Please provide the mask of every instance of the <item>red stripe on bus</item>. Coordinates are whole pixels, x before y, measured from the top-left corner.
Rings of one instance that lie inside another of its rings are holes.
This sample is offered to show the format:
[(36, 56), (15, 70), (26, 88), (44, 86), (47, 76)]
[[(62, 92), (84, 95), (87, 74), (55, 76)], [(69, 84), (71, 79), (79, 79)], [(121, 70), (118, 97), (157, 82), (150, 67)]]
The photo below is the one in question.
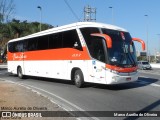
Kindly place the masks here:
[(90, 56), (89, 56), (86, 48), (84, 46), (83, 51), (78, 50), (70, 48), (53, 49), (49, 50), (44, 50), (34, 51), (20, 52), (12, 53), (8, 52), (8, 61), (14, 61), (31, 60), (90, 60)]
[(106, 68), (119, 72), (125, 73), (132, 72), (136, 71), (138, 68), (137, 67), (125, 68), (115, 66), (107, 64), (106, 63)]

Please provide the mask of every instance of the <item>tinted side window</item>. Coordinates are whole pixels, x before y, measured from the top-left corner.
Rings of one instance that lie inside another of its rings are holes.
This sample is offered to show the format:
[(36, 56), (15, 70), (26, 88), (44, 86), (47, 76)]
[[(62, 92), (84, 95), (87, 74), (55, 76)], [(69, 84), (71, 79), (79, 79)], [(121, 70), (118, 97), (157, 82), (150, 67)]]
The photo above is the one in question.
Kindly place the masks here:
[(37, 40), (38, 38), (37, 37), (35, 38), (28, 39), (28, 44), (27, 47), (28, 45), (27, 49), (28, 47), (27, 51), (32, 51), (37, 50)]
[(51, 34), (48, 36), (49, 42), (49, 49), (62, 48), (62, 33), (54, 33), (56, 34)]
[(43, 50), (48, 49), (48, 36), (46, 35), (47, 36), (42, 36), (38, 37), (38, 41), (37, 50)]
[(23, 51), (27, 51), (28, 50), (27, 45), (28, 47), (28, 40), (24, 40), (23, 43)]
[(18, 41), (16, 42), (12, 42), (8, 44), (8, 48), (9, 52), (23, 52), (23, 41)]
[(82, 47), (77, 33), (76, 30), (69, 30), (71, 31), (67, 31), (53, 34), (37, 37), (32, 38), (17, 42), (13, 42), (12, 44), (12, 42), (8, 44), (8, 48), (10, 52), (17, 52), (28, 51), (41, 50), (50, 49), (67, 48), (73, 48), (77, 49), (82, 50)]
[(66, 48), (74, 48), (82, 50), (82, 47), (77, 33), (76, 30), (69, 30), (71, 31), (67, 31), (63, 32), (63, 47)]
[(16, 41), (15, 52), (23, 52), (23, 41), (18, 41), (17, 43)]
[(14, 45), (13, 47), (14, 43), (13, 42), (9, 42), (11, 43), (8, 43), (8, 51), (10, 52), (14, 52)]

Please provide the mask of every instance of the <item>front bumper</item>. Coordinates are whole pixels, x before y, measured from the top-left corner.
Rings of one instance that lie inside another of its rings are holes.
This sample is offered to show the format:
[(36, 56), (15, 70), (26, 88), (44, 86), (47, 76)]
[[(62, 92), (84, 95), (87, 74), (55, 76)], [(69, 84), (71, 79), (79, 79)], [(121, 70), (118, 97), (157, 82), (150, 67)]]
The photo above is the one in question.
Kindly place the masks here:
[(107, 80), (107, 84), (119, 84), (124, 83), (133, 82), (137, 80), (138, 80), (138, 72), (134, 72), (130, 73), (116, 73), (118, 74), (112, 73), (110, 80), (108, 78)]

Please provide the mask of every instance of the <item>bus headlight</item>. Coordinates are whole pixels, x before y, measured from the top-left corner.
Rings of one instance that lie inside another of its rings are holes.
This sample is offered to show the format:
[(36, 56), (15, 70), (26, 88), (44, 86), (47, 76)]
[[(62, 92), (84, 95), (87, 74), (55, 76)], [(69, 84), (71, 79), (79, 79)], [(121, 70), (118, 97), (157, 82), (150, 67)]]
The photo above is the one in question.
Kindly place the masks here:
[(118, 72), (114, 70), (111, 70), (112, 73), (118, 74)]
[(120, 76), (113, 76), (112, 79), (112, 81), (117, 82), (119, 77)]

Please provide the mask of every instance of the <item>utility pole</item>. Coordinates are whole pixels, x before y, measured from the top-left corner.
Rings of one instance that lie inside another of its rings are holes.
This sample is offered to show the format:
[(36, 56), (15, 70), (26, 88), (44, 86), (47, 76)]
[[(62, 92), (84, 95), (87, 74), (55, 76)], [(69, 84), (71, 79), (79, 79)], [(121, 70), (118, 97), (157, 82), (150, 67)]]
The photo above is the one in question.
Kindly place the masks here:
[(149, 49), (148, 45), (149, 47), (148, 43), (149, 39), (148, 41), (148, 33), (149, 35), (148, 30), (148, 26), (149, 22), (148, 15), (144, 15), (146, 18), (146, 30), (147, 42), (147, 61), (151, 62), (150, 61), (150, 56)]
[[(158, 44), (160, 45), (160, 38), (160, 34), (156, 34), (158, 35), (158, 40), (159, 40)], [(160, 47), (159, 45), (159, 53), (160, 51)]]
[(84, 21), (89, 21), (87, 22), (91, 21), (90, 22), (92, 21), (95, 22), (96, 20), (96, 8), (92, 8), (88, 5), (89, 6), (85, 6), (84, 9)]
[(42, 23), (42, 7), (40, 6), (36, 7), (40, 10), (40, 32), (42, 29), (41, 30)]
[(114, 24), (114, 18), (113, 7), (109, 7), (112, 11), (112, 24)]

